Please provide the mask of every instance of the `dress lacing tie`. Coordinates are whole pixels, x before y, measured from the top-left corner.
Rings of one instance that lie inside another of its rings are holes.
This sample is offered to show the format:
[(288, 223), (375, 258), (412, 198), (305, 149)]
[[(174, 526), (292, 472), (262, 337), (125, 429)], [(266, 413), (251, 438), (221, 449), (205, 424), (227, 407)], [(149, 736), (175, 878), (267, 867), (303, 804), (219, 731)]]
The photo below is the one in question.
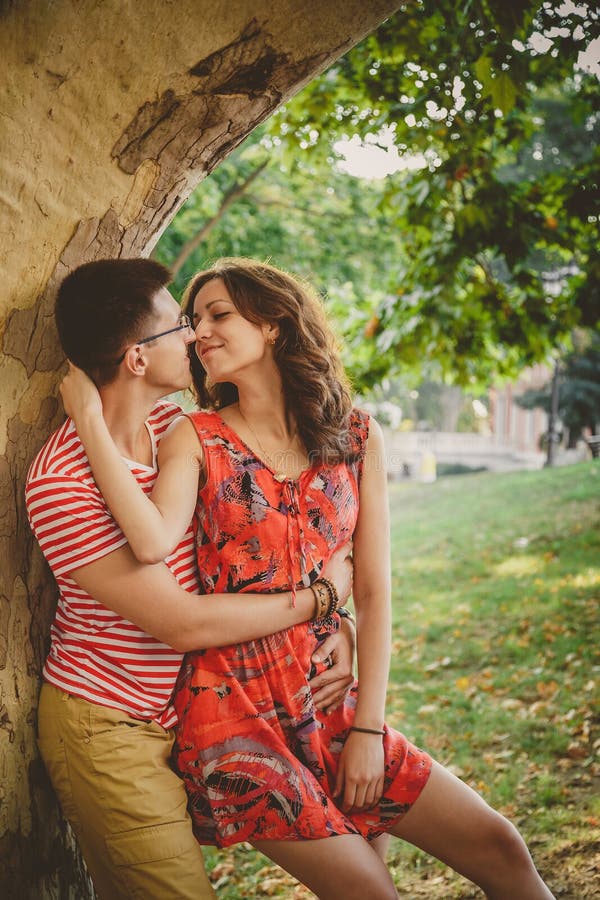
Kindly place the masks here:
[[(299, 495), (297, 482), (286, 478), (282, 483), (283, 500), (286, 508), (287, 530), (287, 546), (289, 581), (291, 588), (292, 607), (296, 607), (297, 581), (301, 580), (308, 587), (308, 581), (306, 577), (306, 562), (304, 550), (304, 535), (299, 516)], [(295, 574), (299, 568), (299, 579)]]

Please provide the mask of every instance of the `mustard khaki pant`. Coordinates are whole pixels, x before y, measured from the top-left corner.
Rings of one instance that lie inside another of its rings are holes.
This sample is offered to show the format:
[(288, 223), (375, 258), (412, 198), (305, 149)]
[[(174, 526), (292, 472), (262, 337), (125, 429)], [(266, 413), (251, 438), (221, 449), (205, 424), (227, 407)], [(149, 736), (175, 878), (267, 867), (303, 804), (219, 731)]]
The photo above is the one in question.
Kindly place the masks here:
[(38, 714), (39, 748), (64, 813), (75, 833), (100, 900), (205, 900), (216, 897), (205, 872), (201, 850), (194, 838), (183, 784), (169, 766), (174, 732), (166, 731), (155, 723), (136, 720), (121, 711), (102, 707), (61, 691), (45, 683), (42, 688)]

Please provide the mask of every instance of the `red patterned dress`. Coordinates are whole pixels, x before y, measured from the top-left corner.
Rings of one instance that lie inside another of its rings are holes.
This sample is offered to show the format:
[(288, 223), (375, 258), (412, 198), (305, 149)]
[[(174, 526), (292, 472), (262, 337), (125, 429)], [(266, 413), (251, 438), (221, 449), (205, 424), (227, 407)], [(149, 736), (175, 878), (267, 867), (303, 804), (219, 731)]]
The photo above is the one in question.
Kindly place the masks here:
[[(338, 615), (319, 632), (308, 622), (260, 639), (187, 654), (174, 699), (180, 722), (175, 749), (176, 766), (185, 783), (196, 836), (200, 842), (224, 847), (241, 841), (315, 839), (357, 832), (370, 839), (390, 829), (416, 801), (430, 774), (430, 756), (410, 744), (401, 733), (385, 728), (385, 792), (375, 808), (346, 815), (338, 809), (332, 798), (340, 754), (355, 712), (358, 684), (352, 688), (344, 704), (327, 716), (314, 707), (308, 680), (311, 674), (311, 654), (327, 632), (340, 626)], [(198, 412), (190, 415), (204, 449), (208, 482), (200, 492), (196, 515), (196, 544), (201, 583), (205, 592), (268, 592), (289, 590), (293, 581), (299, 589), (315, 581), (330, 555), (352, 537), (357, 517), (359, 485), (369, 424), (368, 415), (354, 410), (351, 420), (351, 434), (357, 454), (356, 462), (327, 466), (319, 463), (305, 470), (297, 480), (280, 479), (237, 435), (217, 413)]]

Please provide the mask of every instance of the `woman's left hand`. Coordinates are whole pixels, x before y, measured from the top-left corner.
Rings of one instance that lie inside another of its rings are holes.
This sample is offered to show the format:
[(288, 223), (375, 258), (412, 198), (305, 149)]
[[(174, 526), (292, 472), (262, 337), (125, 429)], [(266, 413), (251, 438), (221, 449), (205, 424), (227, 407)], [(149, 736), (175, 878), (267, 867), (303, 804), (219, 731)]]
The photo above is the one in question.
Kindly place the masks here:
[(353, 809), (363, 809), (373, 807), (382, 795), (384, 784), (384, 761), (383, 736), (350, 731), (346, 740), (340, 759), (334, 795), (338, 800), (340, 807), (347, 812)]
[(66, 414), (75, 420), (81, 415), (86, 413), (94, 415), (102, 415), (102, 402), (97, 388), (93, 381), (80, 369), (69, 362), (68, 372), (60, 386), (60, 390)]

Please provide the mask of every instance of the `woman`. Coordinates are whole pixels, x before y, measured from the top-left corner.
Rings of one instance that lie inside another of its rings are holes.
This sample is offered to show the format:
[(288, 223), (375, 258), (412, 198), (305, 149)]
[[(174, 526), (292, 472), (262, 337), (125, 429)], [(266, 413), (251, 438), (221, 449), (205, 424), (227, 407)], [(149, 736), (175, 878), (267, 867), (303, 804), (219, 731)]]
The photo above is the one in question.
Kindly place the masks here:
[(176, 761), (186, 785), (198, 839), (224, 846), (246, 839), (306, 884), (321, 898), (389, 898), (397, 896), (389, 874), (375, 848), (380, 835), (393, 834), (423, 848), (478, 884), (491, 898), (550, 898), (517, 831), (474, 792), (383, 722), (390, 649), (389, 529), (382, 434), (375, 421), (352, 407), (346, 382), (319, 301), (306, 286), (272, 266), (236, 259), (220, 261), (191, 280), (185, 304), (197, 334), (192, 368), (199, 404), (212, 409), (180, 419), (161, 445), (160, 474), (151, 500), (145, 497), (116, 458), (100, 422), (82, 437), (104, 495), (138, 558), (151, 562), (164, 557), (194, 514), (199, 567), (206, 592), (291, 589), (312, 584), (319, 612), (335, 612), (335, 597), (319, 573), (332, 552), (352, 535), (360, 681), (343, 704), (325, 717), (313, 708), (307, 684), (310, 656), (324, 632), (337, 626), (336, 615), (327, 615), (320, 629), (304, 624), (261, 640), (190, 654), (182, 670), (176, 700), (180, 723)]

